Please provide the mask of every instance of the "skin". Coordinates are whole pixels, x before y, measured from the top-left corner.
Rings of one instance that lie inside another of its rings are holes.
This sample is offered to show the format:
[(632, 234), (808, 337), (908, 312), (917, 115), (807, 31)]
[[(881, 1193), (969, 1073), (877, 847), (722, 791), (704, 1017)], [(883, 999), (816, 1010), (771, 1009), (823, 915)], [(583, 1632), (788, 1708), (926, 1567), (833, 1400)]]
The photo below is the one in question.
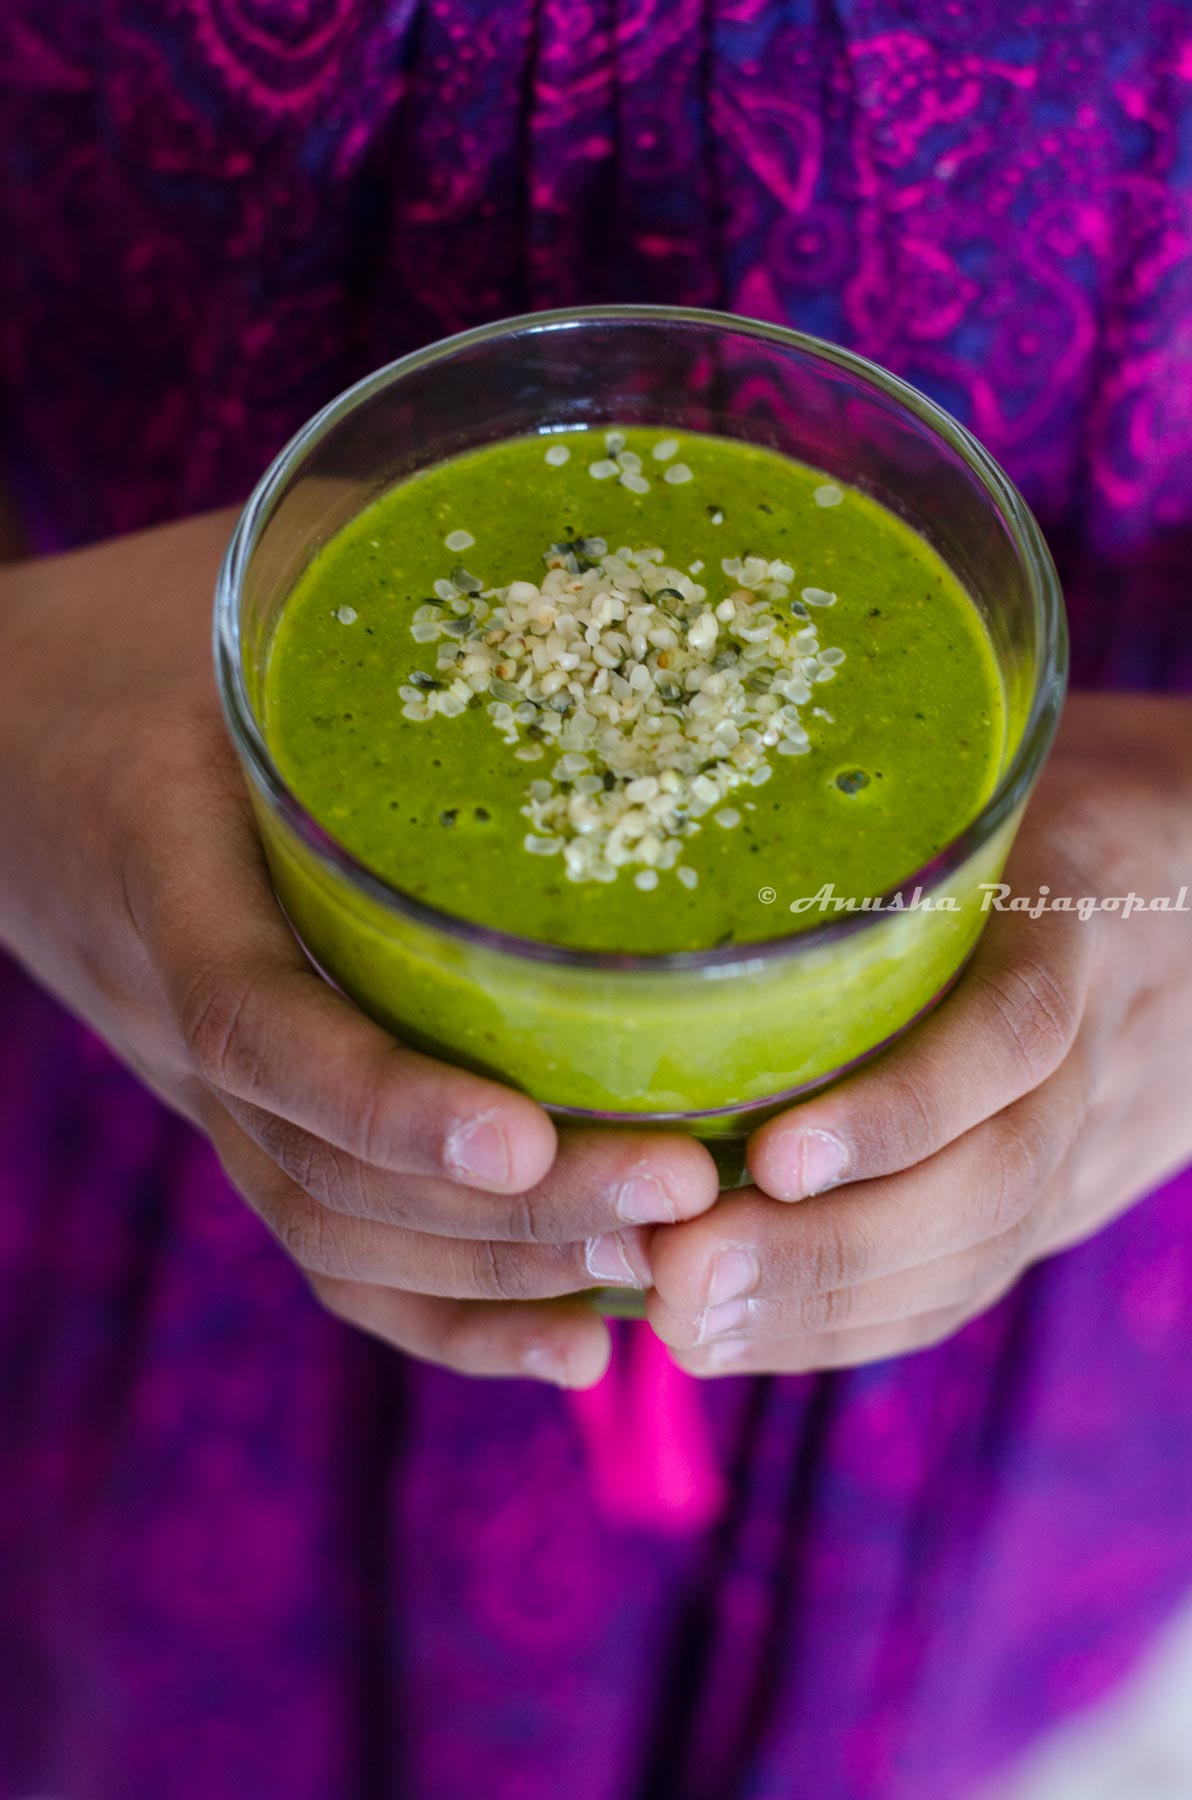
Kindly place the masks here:
[(628, 1132), (558, 1136), (549, 1118), (527, 1098), (404, 1050), (310, 971), (273, 897), (243, 781), (223, 728), (210, 667), (210, 610), (215, 574), (233, 519), (223, 513), (0, 572), (0, 944), (105, 1039), (160, 1097), (207, 1134), (233, 1182), (305, 1272), (327, 1307), (411, 1353), (473, 1374), (525, 1374), (580, 1387), (598, 1379), (608, 1361), (608, 1330), (583, 1300), (557, 1298), (598, 1281), (644, 1278), (644, 1226), (693, 1216), (717, 1198), (716, 1168), (705, 1149), (685, 1139)]
[[(1192, 932), (1184, 915), (995, 917), (967, 974), (945, 1006), (896, 1050), (837, 1089), (765, 1125), (750, 1145), (756, 1187), (719, 1203), (709, 1154), (685, 1138), (618, 1132), (561, 1134), (529, 1099), (406, 1051), (309, 971), (273, 899), (242, 780), (219, 716), (209, 658), (210, 594), (232, 516), (224, 513), (0, 571), (0, 942), (212, 1142), (227, 1172), (334, 1312), (414, 1355), (474, 1374), (524, 1374), (577, 1387), (597, 1381), (608, 1360), (608, 1330), (583, 1301), (562, 1297), (593, 1280), (650, 1286), (648, 1316), (685, 1366), (698, 1373), (829, 1368), (934, 1343), (986, 1306), (1031, 1262), (1096, 1230), (1192, 1154), (1186, 1023), (1192, 992)], [(1074, 701), (1007, 872), (1016, 892), (1174, 894), (1192, 869), (1192, 704), (1091, 696)], [(847, 1157), (834, 1189), (785, 1205), (829, 1184), (820, 1158), (836, 1141)], [(723, 1292), (726, 1254), (756, 1284), (735, 1300)]]
[[(1183, 913), (1098, 913), (1084, 923), (1075, 913), (994, 914), (962, 981), (933, 1016), (866, 1071), (761, 1128), (749, 1147), (756, 1188), (731, 1196), (708, 1218), (654, 1234), (650, 1249), (656, 1290), (647, 1303), (652, 1325), (692, 1373), (793, 1372), (854, 1365), (931, 1346), (992, 1305), (1030, 1265), (1093, 1234), (1192, 1159), (1192, 1120), (1186, 1103), (1192, 1066), (1192, 918)], [(1071, 699), (1057, 744), (1024, 822), (1005, 878), (1017, 894), (1112, 895), (1175, 896), (1192, 881), (1192, 703), (1182, 698), (1078, 696)]]

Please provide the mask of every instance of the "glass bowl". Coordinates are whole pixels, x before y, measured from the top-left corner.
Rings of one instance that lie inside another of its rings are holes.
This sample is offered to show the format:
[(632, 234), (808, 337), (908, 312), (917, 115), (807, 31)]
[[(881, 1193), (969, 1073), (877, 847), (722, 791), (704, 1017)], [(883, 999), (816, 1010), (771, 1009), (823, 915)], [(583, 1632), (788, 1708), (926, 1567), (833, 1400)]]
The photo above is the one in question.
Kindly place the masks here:
[[(985, 923), (982, 884), (996, 882), (1054, 732), (1066, 682), (1066, 633), (1059, 585), (1037, 524), (1016, 489), (967, 431), (922, 395), (867, 360), (796, 332), (720, 313), (650, 307), (609, 307), (538, 313), (475, 329), (403, 358), (358, 383), (322, 410), (275, 459), (243, 510), (218, 579), (215, 644), (221, 702), (248, 781), (278, 895), (306, 952), (332, 982), (405, 1042), (523, 1089), (563, 1121), (667, 1125), (708, 1141), (727, 1187), (745, 1180), (744, 1142), (758, 1122), (785, 1104), (821, 1088), (884, 1047), (949, 989)], [(389, 488), (424, 467), (496, 439), (615, 422), (748, 439), (815, 466), (875, 497), (926, 537), (962, 582), (985, 618), (1005, 688), (1008, 726), (999, 779), (980, 815), (926, 867), (907, 871), (884, 899), (951, 895), (956, 911), (921, 906), (830, 916), (785, 936), (672, 955), (578, 952), (484, 928), (431, 907), (371, 873), (303, 806), (281, 777), (262, 731), (263, 676), (274, 624), (307, 563), (343, 526)]]

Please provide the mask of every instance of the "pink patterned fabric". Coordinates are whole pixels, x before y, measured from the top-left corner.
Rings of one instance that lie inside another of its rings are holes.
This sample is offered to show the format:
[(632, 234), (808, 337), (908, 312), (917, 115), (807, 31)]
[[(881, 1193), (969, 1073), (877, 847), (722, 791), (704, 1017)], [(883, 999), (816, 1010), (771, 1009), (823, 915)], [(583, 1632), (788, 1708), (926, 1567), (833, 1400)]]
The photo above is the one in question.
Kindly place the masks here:
[(595, 1388), (573, 1394), (570, 1404), (583, 1440), (594, 1501), (611, 1525), (668, 1532), (707, 1529), (722, 1517), (727, 1498), (726, 1484), (711, 1441), (698, 1384), (681, 1371), (652, 1332), (634, 1328), (615, 1335), (609, 1371)]
[[(1192, 1581), (1192, 1177), (1174, 1182), (1094, 1241), (1036, 1270), (993, 1312), (929, 1354), (825, 1379), (720, 1382), (705, 1391), (726, 1507), (713, 1528), (666, 1533), (609, 1520), (580, 1413), (531, 1384), (480, 1385), (400, 1361), (325, 1317), (194, 1139), (12, 967), (0, 969), (0, 1796), (87, 1800), (556, 1800), (955, 1800), (1045, 1723), (1105, 1690)], [(236, 498), (311, 410), (368, 367), (444, 332), (524, 308), (582, 300), (686, 301), (785, 320), (860, 348), (924, 387), (973, 426), (1038, 509), (1066, 580), (1082, 682), (1192, 685), (1192, 233), (1192, 6), (1176, 0), (588, 0), (9, 0), (0, 11), (0, 388), (6, 464), (40, 543), (79, 543)]]

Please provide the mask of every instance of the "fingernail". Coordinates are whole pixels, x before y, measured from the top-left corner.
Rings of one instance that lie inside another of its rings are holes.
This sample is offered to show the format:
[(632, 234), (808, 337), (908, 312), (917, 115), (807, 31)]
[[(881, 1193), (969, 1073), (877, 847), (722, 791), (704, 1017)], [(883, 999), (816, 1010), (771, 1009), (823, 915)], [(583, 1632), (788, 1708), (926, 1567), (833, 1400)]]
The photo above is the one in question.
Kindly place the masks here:
[[(597, 1282), (644, 1287), (649, 1284), (634, 1263), (644, 1264), (644, 1248), (636, 1243), (631, 1246), (619, 1234), (609, 1233), (587, 1240), (585, 1248), (585, 1261), (588, 1272)], [(631, 1248), (635, 1259), (631, 1260)]]
[(454, 1173), (480, 1183), (503, 1186), (509, 1181), (511, 1169), (510, 1155), (506, 1135), (491, 1114), (482, 1114), (470, 1119), (458, 1122), (449, 1133), (446, 1150), (446, 1160)]
[(732, 1247), (719, 1252), (713, 1261), (706, 1297), (707, 1307), (713, 1307), (749, 1293), (757, 1286), (760, 1276), (760, 1267), (757, 1257), (752, 1250), (742, 1247)]
[(700, 1317), (697, 1342), (703, 1344), (714, 1338), (738, 1329), (748, 1318), (749, 1302), (739, 1298), (706, 1308)]
[(711, 1366), (722, 1369), (744, 1362), (752, 1354), (752, 1345), (748, 1339), (727, 1339), (720, 1342), (711, 1344), (706, 1353), (706, 1361)]
[(815, 1128), (800, 1128), (780, 1139), (780, 1152), (788, 1179), (785, 1191), (775, 1197), (786, 1200), (795, 1200), (816, 1195), (838, 1184), (843, 1177), (847, 1164), (847, 1151), (842, 1141), (831, 1132)]
[(638, 1174), (628, 1179), (619, 1189), (615, 1202), (615, 1210), (618, 1217), (628, 1223), (639, 1224), (653, 1224), (675, 1221), (676, 1208), (658, 1179), (650, 1175)]
[(566, 1387), (570, 1385), (565, 1367), (548, 1345), (532, 1344), (523, 1352), (522, 1367), (527, 1377), (559, 1386)]

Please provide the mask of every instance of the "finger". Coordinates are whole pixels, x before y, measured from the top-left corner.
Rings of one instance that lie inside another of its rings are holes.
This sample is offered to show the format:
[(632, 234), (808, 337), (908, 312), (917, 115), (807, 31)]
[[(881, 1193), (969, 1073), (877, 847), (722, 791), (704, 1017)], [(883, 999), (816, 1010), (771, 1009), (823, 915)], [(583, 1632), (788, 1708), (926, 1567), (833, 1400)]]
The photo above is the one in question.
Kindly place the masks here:
[(561, 1134), (558, 1157), (544, 1179), (518, 1195), (479, 1192), (451, 1181), (404, 1175), (376, 1167), (259, 1108), (229, 1098), (224, 1104), (245, 1130), (298, 1186), (332, 1211), (445, 1236), (544, 1243), (573, 1243), (632, 1225), (667, 1223), (690, 1218), (712, 1206), (719, 1193), (718, 1174), (708, 1151), (690, 1139), (658, 1133), (604, 1130), (571, 1130)]
[(593, 1386), (607, 1370), (611, 1346), (607, 1326), (585, 1301), (513, 1305), (436, 1299), (362, 1283), (315, 1278), (311, 1284), (322, 1303), (339, 1317), (413, 1357), (469, 1375), (489, 1377), (524, 1377), (576, 1389)]
[(507, 1193), (519, 1192), (539, 1182), (553, 1161), (557, 1139), (549, 1118), (533, 1101), (484, 1078), (439, 1063), (405, 1048), (338, 994), (310, 968), (277, 905), (238, 773), (220, 765), (201, 786), (191, 782), (169, 806), (184, 806), (184, 818), (170, 810), (154, 824), (152, 867), (129, 866), (128, 903), (195, 1066), (213, 1090), (271, 1112), (369, 1164)]
[(227, 1175), (290, 1255), (310, 1275), (452, 1298), (522, 1301), (573, 1295), (600, 1284), (645, 1288), (650, 1280), (646, 1233), (635, 1227), (568, 1244), (532, 1244), (439, 1236), (333, 1212), (310, 1197), (229, 1119), (212, 1118), (208, 1130)]
[(764, 1272), (750, 1293), (720, 1300), (714, 1274), (710, 1300), (696, 1312), (672, 1310), (656, 1293), (647, 1299), (647, 1313), (654, 1332), (674, 1350), (693, 1351), (721, 1341), (779, 1342), (806, 1337), (820, 1338), (894, 1324), (953, 1309), (972, 1317), (992, 1304), (1033, 1258), (1034, 1235), (1025, 1222), (979, 1246), (866, 1282), (809, 1293), (770, 1291)]
[(710, 1306), (742, 1298), (780, 1299), (815, 1323), (817, 1310), (834, 1305), (838, 1315), (848, 1302), (824, 1297), (964, 1252), (1018, 1230), (1025, 1241), (1044, 1224), (1041, 1200), (1076, 1136), (1085, 1110), (1084, 1077), (1075, 1059), (1040, 1088), (912, 1170), (843, 1188), (788, 1209), (753, 1189), (725, 1196), (711, 1213), (653, 1235), (650, 1251), (658, 1307), (695, 1319)]
[(692, 1350), (671, 1352), (677, 1364), (690, 1374), (702, 1377), (760, 1374), (798, 1374), (859, 1366), (929, 1349), (951, 1337), (969, 1321), (970, 1314), (959, 1308), (947, 1308), (912, 1319), (824, 1334), (813, 1334), (793, 1339), (756, 1341), (728, 1339)]
[(819, 1097), (774, 1118), (755, 1133), (748, 1147), (749, 1171), (760, 1188), (775, 1198), (794, 1201), (850, 1181), (866, 1180), (912, 1167), (1038, 1086), (1059, 1067), (1073, 1045), (1088, 992), (1092, 938), (1075, 914), (1049, 913), (1040, 916), (994, 914), (965, 975), (937, 1011), (871, 1065)]

